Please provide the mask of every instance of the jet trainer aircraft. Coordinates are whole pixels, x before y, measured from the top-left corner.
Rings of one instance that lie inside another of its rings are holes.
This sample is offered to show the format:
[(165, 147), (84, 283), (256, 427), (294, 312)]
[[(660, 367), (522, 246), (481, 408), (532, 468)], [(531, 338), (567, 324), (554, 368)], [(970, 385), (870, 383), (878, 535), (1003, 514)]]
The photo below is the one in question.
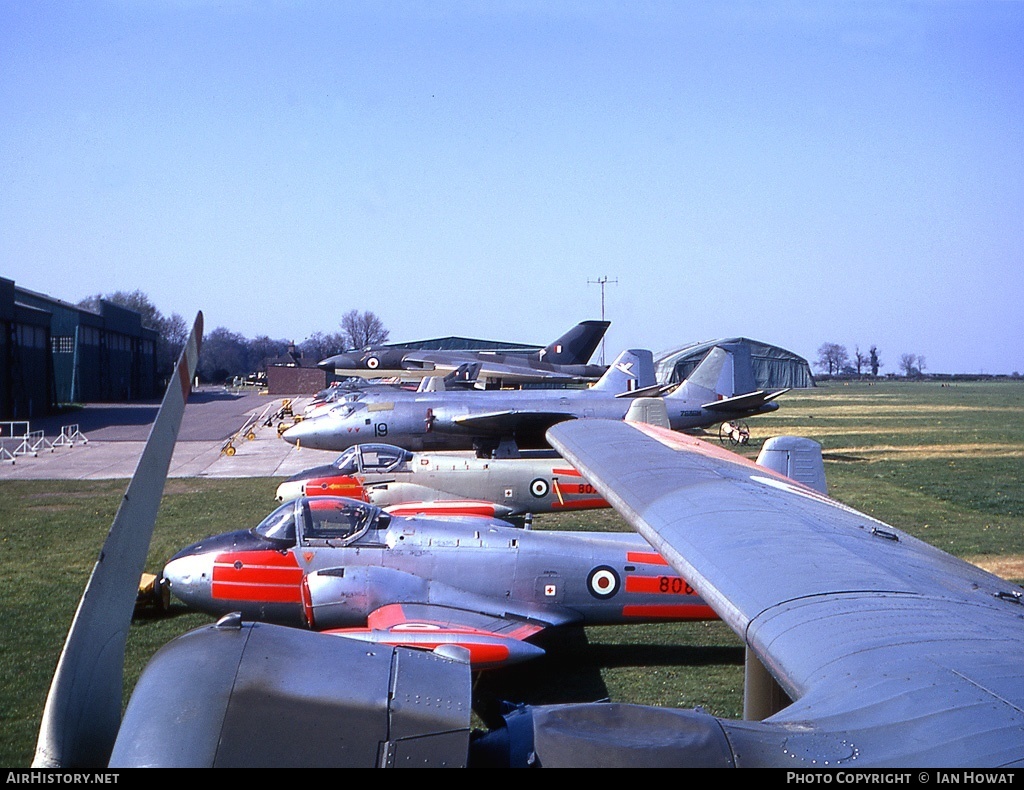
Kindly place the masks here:
[[(635, 397), (661, 391), (654, 377), (651, 351), (629, 350), (622, 353), (595, 386), (584, 390), (521, 390), (506, 392), (448, 392), (417, 394), (368, 394), (356, 396), (327, 412), (295, 424), (281, 435), (285, 440), (298, 446), (339, 451), (361, 442), (387, 441), (410, 450), (475, 450), (481, 455), (491, 455), (504, 445), (521, 448), (546, 448), (545, 429), (562, 420), (595, 418), (624, 419)], [(684, 381), (664, 397), (669, 426), (674, 430), (692, 429), (772, 411), (779, 407), (773, 400), (787, 390), (759, 391), (737, 395), (732, 390), (732, 354), (716, 346)]]
[(356, 445), (342, 452), (332, 464), (311, 468), (298, 473), (279, 485), (276, 492), (277, 501), (286, 501), (301, 496), (342, 496), (370, 502), (395, 515), (482, 515), (505, 519), (524, 517), (533, 514), (609, 507), (578, 472), (551, 451), (540, 456), (503, 459), (482, 459), (469, 454), (416, 454), (393, 445), (368, 443)]
[(465, 648), (443, 644), (431, 652), (355, 640), (229, 616), (170, 641), (149, 661), (119, 722), (126, 633), (198, 350), (200, 315), (75, 614), (46, 702), (33, 767), (64, 769), (143, 766), (214, 767), (393, 766), (782, 767), (790, 770), (895, 767), (1024, 767), (1024, 675), (1019, 658), (1024, 590), (828, 498), (825, 494), (693, 438), (656, 428), (616, 421), (577, 420), (552, 427), (551, 441), (672, 564), (747, 644), (746, 721), (727, 721), (702, 712), (611, 703), (519, 706), (482, 738), (471, 735), (471, 672)]
[(464, 646), (475, 670), (534, 658), (545, 651), (523, 640), (548, 627), (713, 619), (714, 615), (677, 575), (667, 572), (664, 560), (636, 533), (533, 531), (491, 518), (396, 517), (371, 504), (341, 497), (300, 497), (282, 504), (254, 528), (205, 539), (178, 552), (162, 570), (171, 592), (190, 607), (218, 616), (240, 611), (242, 618), (299, 626), (385, 644), (436, 647), (444, 643)]
[(497, 385), (557, 381), (565, 382), (595, 380), (604, 373), (605, 366), (588, 364), (611, 322), (591, 320), (582, 322), (543, 349), (529, 354), (519, 354), (498, 352), (414, 349), (385, 345), (369, 346), (361, 350), (341, 353), (319, 361), (318, 367), (332, 373), (352, 374), (364, 371), (379, 376), (379, 371), (401, 371), (403, 376), (444, 375), (467, 363), (481, 363), (480, 379)]

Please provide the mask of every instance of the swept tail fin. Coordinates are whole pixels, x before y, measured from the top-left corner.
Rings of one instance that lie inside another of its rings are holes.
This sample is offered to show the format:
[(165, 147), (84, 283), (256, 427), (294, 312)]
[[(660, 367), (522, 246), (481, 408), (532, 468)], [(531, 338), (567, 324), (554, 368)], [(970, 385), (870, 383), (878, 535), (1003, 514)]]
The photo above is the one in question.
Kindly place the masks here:
[(610, 393), (616, 395), (652, 387), (657, 384), (654, 370), (653, 355), (651, 351), (640, 349), (628, 349), (619, 355), (601, 378), (591, 389)]
[(566, 365), (584, 365), (588, 363), (601, 341), (607, 329), (611, 325), (609, 321), (590, 320), (579, 323), (575, 327), (547, 346), (536, 355), (539, 361), (553, 364)]
[(106, 766), (120, 725), (125, 647), (139, 584), (147, 556), (166, 477), (198, 358), (204, 320), (199, 313), (156, 417), (136, 469), (123, 498), (80, 601), (62, 651), (45, 704), (33, 763), (33, 767), (64, 768)]
[(666, 397), (671, 398), (679, 398), (702, 402), (708, 402), (734, 396), (734, 371), (733, 354), (718, 346), (714, 346), (683, 382)]

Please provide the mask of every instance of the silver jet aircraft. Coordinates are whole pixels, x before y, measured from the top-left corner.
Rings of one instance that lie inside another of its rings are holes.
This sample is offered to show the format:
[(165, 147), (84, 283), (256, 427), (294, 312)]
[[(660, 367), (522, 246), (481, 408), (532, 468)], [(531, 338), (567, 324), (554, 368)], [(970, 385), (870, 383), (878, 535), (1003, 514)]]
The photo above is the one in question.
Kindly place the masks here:
[(436, 515), (479, 515), (503, 518), (520, 518), (533, 514), (608, 507), (607, 503), (578, 472), (553, 452), (538, 452), (535, 456), (503, 459), (482, 459), (468, 453), (455, 454), (415, 453), (391, 445), (369, 443), (356, 445), (342, 452), (332, 464), (311, 468), (298, 473), (278, 485), (276, 499), (283, 502), (302, 496), (342, 496), (370, 502), (395, 515), (431, 514)]
[(506, 522), (482, 517), (396, 517), (369, 503), (340, 497), (301, 497), (282, 504), (255, 528), (208, 538), (180, 551), (162, 570), (172, 594), (191, 607), (217, 616), (240, 611), (242, 618), (304, 627), (379, 643), (434, 648), (446, 643), (465, 647), (475, 670), (538, 657), (544, 651), (524, 640), (548, 627), (710, 619), (714, 614), (636, 533), (534, 531), (517, 528)]
[(543, 349), (529, 354), (519, 354), (503, 352), (413, 349), (386, 345), (369, 346), (361, 350), (341, 353), (320, 361), (317, 366), (331, 373), (350, 375), (364, 372), (375, 376), (387, 371), (405, 377), (446, 374), (467, 363), (481, 363), (480, 380), (494, 385), (557, 381), (565, 382), (595, 380), (604, 373), (605, 366), (588, 364), (611, 322), (591, 320), (582, 322)]
[[(582, 390), (523, 390), (495, 392), (453, 392), (418, 394), (369, 394), (358, 396), (314, 418), (301, 421), (281, 434), (283, 439), (298, 446), (339, 451), (361, 442), (386, 441), (411, 450), (476, 450), (481, 456), (492, 455), (504, 447), (539, 448), (548, 446), (543, 433), (553, 424), (570, 419), (625, 419), (633, 398), (662, 390), (654, 379), (652, 354), (648, 351), (630, 350), (622, 353), (593, 387)], [(664, 397), (669, 425), (674, 431), (699, 428), (778, 409), (774, 399), (787, 390), (759, 391), (737, 395), (732, 390), (732, 354), (716, 346), (684, 381)]]

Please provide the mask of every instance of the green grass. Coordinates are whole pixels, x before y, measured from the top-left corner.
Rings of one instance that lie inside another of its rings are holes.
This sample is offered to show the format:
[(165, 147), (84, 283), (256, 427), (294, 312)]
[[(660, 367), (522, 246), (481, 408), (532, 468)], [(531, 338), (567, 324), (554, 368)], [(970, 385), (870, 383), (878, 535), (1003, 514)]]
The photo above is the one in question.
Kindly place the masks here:
[[(809, 435), (823, 443), (831, 495), (956, 555), (969, 558), (1024, 556), (1024, 382), (954, 384), (885, 382), (877, 385), (837, 384), (783, 395), (779, 412), (749, 421), (753, 440), (742, 452), (753, 458), (765, 438), (784, 433)], [(86, 580), (124, 492), (126, 481), (1, 481), (0, 494), (0, 766), (29, 766), (43, 704), (57, 658)], [(548, 654), (538, 661), (482, 675), (475, 687), (481, 713), (496, 699), (531, 703), (615, 700), (683, 707), (703, 706), (714, 715), (737, 718), (741, 709), (743, 648), (741, 642), (719, 622), (569, 629), (542, 635)], [(169, 480), (147, 565), (155, 572), (178, 548), (208, 535), (254, 525), (273, 508), (276, 480)], [(126, 689), (130, 690), (153, 651), (176, 635), (211, 620), (174, 604), (170, 617), (137, 617), (130, 634), (126, 662)], [(610, 510), (536, 517), (535, 528), (626, 530), (626, 524)]]

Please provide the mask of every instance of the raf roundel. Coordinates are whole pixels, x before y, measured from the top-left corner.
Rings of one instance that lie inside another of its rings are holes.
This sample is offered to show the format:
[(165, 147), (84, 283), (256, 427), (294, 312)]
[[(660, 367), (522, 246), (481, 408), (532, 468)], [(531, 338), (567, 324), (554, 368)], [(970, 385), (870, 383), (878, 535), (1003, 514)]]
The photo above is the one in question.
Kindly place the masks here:
[(606, 599), (612, 597), (619, 590), (620, 584), (620, 580), (618, 575), (614, 569), (608, 566), (598, 566), (592, 570), (588, 576), (587, 584), (589, 592), (595, 597), (599, 599)]
[(549, 486), (546, 480), (542, 478), (535, 478), (530, 485), (530, 491), (533, 496), (539, 498), (546, 496), (549, 490)]
[(376, 369), (379, 365), (379, 360), (375, 357), (370, 357), (368, 358), (366, 363), (368, 368), (372, 369)]

